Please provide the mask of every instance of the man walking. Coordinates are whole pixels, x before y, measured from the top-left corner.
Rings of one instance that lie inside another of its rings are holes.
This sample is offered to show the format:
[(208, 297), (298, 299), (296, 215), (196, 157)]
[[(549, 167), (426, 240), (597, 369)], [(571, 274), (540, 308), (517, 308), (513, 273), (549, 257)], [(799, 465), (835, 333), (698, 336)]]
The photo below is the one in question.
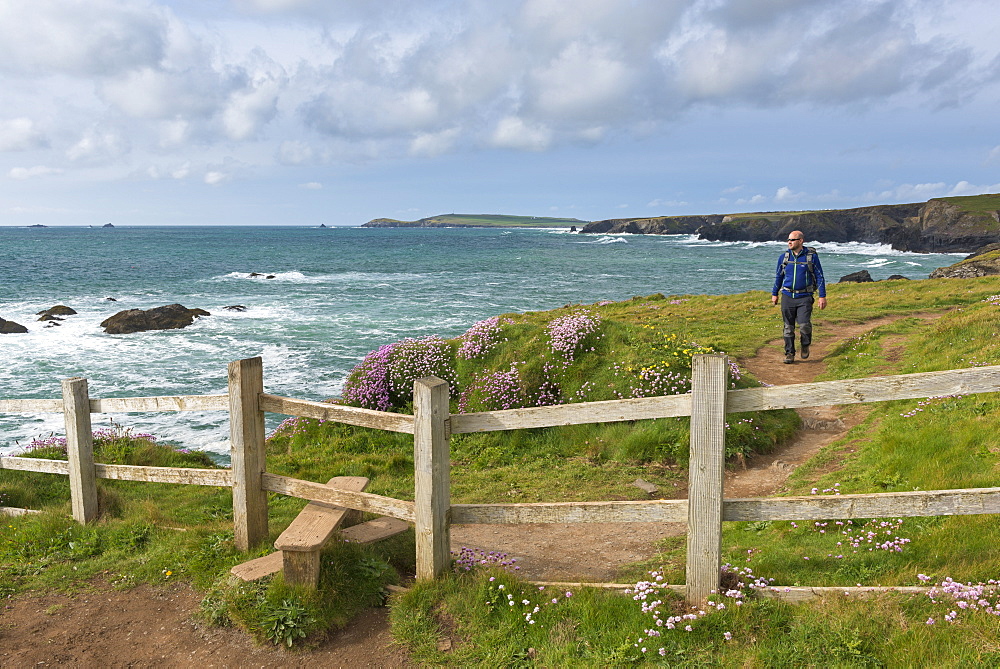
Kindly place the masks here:
[(800, 357), (805, 360), (809, 357), (812, 331), (811, 316), (814, 301), (813, 293), (818, 292), (818, 305), (820, 309), (825, 309), (827, 303), (826, 296), (826, 286), (819, 258), (814, 248), (804, 246), (804, 234), (800, 231), (793, 231), (787, 236), (788, 250), (782, 253), (778, 260), (771, 300), (773, 305), (777, 305), (779, 293), (781, 297), (781, 309), (784, 325), (783, 333), (785, 352), (784, 364), (792, 364), (795, 359), (795, 326), (798, 325), (801, 342)]

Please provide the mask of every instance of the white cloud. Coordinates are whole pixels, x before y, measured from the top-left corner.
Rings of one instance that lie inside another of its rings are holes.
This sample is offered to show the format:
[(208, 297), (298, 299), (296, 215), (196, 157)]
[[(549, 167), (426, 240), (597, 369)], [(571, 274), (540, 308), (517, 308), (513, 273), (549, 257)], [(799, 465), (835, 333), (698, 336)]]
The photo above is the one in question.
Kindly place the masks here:
[(9, 178), (17, 180), (25, 180), (38, 177), (61, 174), (64, 173), (62, 169), (55, 168), (40, 165), (27, 168), (21, 167), (12, 168), (8, 173)]
[(225, 172), (214, 170), (210, 170), (205, 173), (204, 178), (204, 183), (213, 186), (221, 184), (232, 179), (232, 175)]
[(497, 124), (491, 139), (492, 145), (499, 148), (515, 149), (535, 151), (541, 151), (547, 148), (552, 142), (552, 132), (547, 128), (541, 125), (530, 126), (523, 119), (515, 117), (507, 117), (500, 120)]
[(300, 187), (307, 190), (323, 190), (323, 185), (318, 182), (309, 182), (307, 183), (300, 184)]
[(102, 162), (123, 156), (129, 152), (130, 146), (128, 139), (113, 129), (95, 127), (88, 130), (81, 139), (67, 150), (66, 155), (71, 161), (92, 162)]
[(791, 202), (802, 198), (803, 194), (794, 192), (788, 186), (783, 186), (778, 188), (775, 194), (774, 199), (775, 203)]
[(0, 3), (0, 71), (14, 72), (17, 76), (54, 74), (100, 76), (123, 72), (139, 66), (153, 66), (164, 57), (169, 25), (166, 12), (147, 3), (124, 0), (89, 0), (85, 2), (67, 2), (60, 0), (34, 0), (30, 2), (7, 1)]
[(647, 207), (680, 207), (687, 206), (688, 202), (677, 200), (671, 200), (655, 199), (647, 203)]
[(432, 157), (446, 153), (452, 150), (460, 136), (460, 131), (456, 128), (451, 128), (439, 132), (431, 133), (420, 133), (413, 139), (410, 145), (409, 153), (414, 156)]
[(47, 144), (43, 135), (36, 127), (31, 118), (20, 117), (0, 121), (0, 151), (23, 151), (43, 147)]
[(975, 185), (963, 180), (958, 183), (946, 194), (950, 196), (956, 196), (1000, 193), (1000, 183), (996, 183), (991, 185)]
[(1000, 160), (1000, 144), (991, 150), (988, 154), (986, 161), (987, 163), (991, 163)]

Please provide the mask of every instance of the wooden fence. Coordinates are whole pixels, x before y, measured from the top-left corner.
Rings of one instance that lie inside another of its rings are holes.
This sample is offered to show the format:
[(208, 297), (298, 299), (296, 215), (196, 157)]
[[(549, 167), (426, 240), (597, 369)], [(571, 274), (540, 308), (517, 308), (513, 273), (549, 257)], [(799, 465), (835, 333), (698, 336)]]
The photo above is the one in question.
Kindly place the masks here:
[[(690, 604), (702, 603), (720, 584), (722, 522), (730, 521), (839, 519), (1000, 513), (1000, 488), (969, 489), (852, 495), (738, 499), (723, 499), (726, 413), (872, 402), (1000, 391), (1000, 366), (729, 391), (729, 364), (726, 355), (695, 355), (692, 367), (692, 393), (684, 395), (597, 402), (451, 415), (447, 383), (432, 377), (415, 381), (413, 416), (281, 397), (264, 392), (261, 358), (230, 362), (228, 395), (176, 397), (89, 399), (86, 379), (65, 379), (62, 400), (0, 400), (0, 412), (61, 412), (65, 414), (68, 456), (66, 462), (17, 457), (0, 457), (0, 468), (69, 475), (74, 519), (85, 523), (97, 516), (95, 478), (232, 487), (233, 493), (235, 542), (244, 551), (267, 540), (267, 492), (272, 492), (398, 518), (415, 524), (418, 579), (434, 578), (450, 564), (450, 524), (497, 524), (601, 522), (686, 522), (688, 526), (686, 582), (682, 588)], [(449, 439), (452, 434), (674, 417), (692, 416), (688, 500), (503, 504), (451, 504)], [(414, 435), (414, 502), (333, 488), (266, 472), (264, 412), (314, 418)], [(99, 464), (94, 462), (90, 413), (171, 411), (229, 410), (232, 470), (188, 469)], [(802, 597), (801, 589), (784, 589), (792, 599)]]

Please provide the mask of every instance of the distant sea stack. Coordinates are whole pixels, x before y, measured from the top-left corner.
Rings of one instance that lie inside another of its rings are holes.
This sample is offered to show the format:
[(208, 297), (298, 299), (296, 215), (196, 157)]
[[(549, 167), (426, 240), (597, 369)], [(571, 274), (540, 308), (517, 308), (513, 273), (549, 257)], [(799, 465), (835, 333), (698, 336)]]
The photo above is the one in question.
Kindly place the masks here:
[(881, 205), (851, 209), (801, 212), (766, 212), (728, 215), (680, 216), (634, 219), (613, 219), (591, 223), (581, 233), (621, 234), (696, 234), (702, 239), (714, 241), (765, 241), (782, 240), (792, 230), (802, 230), (809, 242), (856, 242), (886, 244), (897, 250), (915, 252), (971, 252), (988, 244), (1000, 242), (1000, 194), (962, 197), (936, 198), (923, 203)]

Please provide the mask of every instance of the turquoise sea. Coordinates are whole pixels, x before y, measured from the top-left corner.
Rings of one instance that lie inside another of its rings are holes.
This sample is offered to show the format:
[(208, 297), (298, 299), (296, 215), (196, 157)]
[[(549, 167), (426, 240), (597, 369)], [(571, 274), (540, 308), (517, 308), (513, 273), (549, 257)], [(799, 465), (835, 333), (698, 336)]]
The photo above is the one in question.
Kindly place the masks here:
[[(578, 235), (563, 229), (403, 229), (270, 227), (119, 227), (111, 228), (0, 228), (0, 317), (28, 326), (28, 334), (0, 335), (0, 399), (61, 397), (60, 380), (74, 375), (88, 378), (92, 397), (115, 397), (225, 393), (227, 363), (260, 354), (264, 361), (267, 392), (316, 401), (338, 395), (346, 373), (374, 347), (406, 337), (459, 335), (476, 321), (500, 313), (550, 309), (570, 303), (585, 304), (651, 294), (721, 294), (770, 289), (777, 258), (785, 244), (703, 242), (692, 236)], [(882, 245), (817, 244), (828, 281), (865, 268), (878, 280), (897, 273), (917, 280), (965, 255), (900, 253)], [(188, 412), (176, 414), (132, 414), (112, 419), (185, 447), (221, 454), (228, 453), (228, 418), (220, 412)], [(122, 335), (104, 335), (98, 323), (120, 310), (178, 303), (212, 312), (186, 329)], [(63, 432), (62, 415), (0, 414), (0, 453), (13, 453), (36, 436)], [(78, 311), (56, 327), (37, 321), (37, 313), (60, 303)], [(231, 305), (245, 305), (245, 312), (225, 310)], [(95, 428), (110, 419), (95, 415)], [(270, 429), (282, 418), (268, 415)]]

